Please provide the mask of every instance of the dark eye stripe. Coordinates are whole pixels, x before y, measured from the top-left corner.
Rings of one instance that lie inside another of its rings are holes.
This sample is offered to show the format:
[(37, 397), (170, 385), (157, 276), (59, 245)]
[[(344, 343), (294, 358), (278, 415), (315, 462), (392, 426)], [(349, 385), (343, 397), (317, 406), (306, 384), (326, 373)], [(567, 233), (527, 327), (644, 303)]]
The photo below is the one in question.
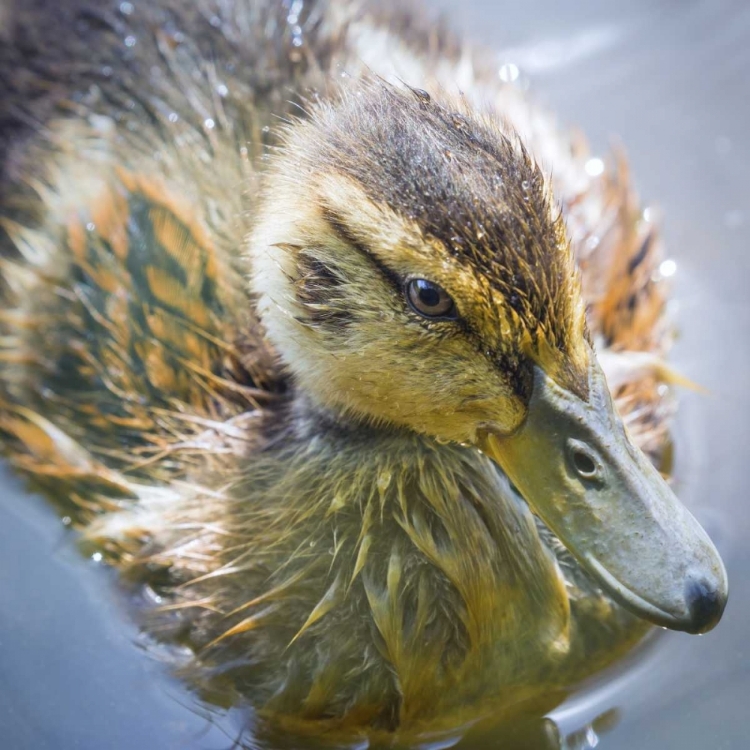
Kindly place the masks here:
[(453, 299), (441, 286), (425, 279), (413, 279), (405, 284), (405, 294), (410, 307), (421, 316), (431, 319), (454, 320), (458, 317)]
[(391, 269), (383, 263), (371, 252), (370, 248), (359, 239), (354, 234), (345, 223), (338, 213), (325, 206), (322, 211), (323, 217), (337, 236), (344, 242), (352, 247), (369, 260), (396, 289), (400, 288), (403, 283), (401, 278)]
[(327, 207), (323, 207), (322, 216), (337, 236), (343, 241), (367, 257), (396, 288), (402, 287), (408, 303), (412, 310), (424, 318), (435, 320), (458, 320), (458, 314), (452, 298), (440, 285), (425, 279), (414, 279), (403, 284), (397, 273), (380, 261), (360, 239), (356, 237), (338, 213)]

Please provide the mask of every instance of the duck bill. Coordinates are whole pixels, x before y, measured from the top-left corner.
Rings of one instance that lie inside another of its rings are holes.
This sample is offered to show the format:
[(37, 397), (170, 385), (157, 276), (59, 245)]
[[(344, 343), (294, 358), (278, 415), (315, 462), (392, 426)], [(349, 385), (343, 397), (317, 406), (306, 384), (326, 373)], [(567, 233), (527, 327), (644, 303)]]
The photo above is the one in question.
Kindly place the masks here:
[(727, 598), (726, 573), (719, 554), (703, 529), (677, 498), (644, 454), (632, 443), (614, 409), (603, 372), (592, 353), (589, 369), (589, 396), (587, 401), (557, 385), (537, 366), (527, 419), (517, 431), (507, 437), (487, 432), (480, 437), (479, 447), (501, 466), (531, 507), (593, 578), (615, 600), (635, 614), (663, 627), (695, 633), (708, 631), (720, 620)]

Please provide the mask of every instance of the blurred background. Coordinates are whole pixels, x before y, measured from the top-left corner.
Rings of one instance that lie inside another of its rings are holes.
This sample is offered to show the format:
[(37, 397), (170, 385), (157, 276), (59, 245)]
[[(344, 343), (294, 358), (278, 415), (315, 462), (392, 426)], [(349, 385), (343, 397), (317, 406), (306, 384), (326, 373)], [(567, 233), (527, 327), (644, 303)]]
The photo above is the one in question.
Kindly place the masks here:
[[(728, 568), (732, 597), (718, 629), (701, 638), (666, 632), (617, 672), (586, 686), (543, 721), (532, 722), (505, 740), (485, 738), (481, 746), (541, 750), (604, 748), (608, 750), (733, 750), (748, 747), (746, 719), (750, 681), (750, 513), (746, 487), (750, 458), (750, 85), (750, 4), (743, 0), (600, 0), (508, 2), (493, 0), (432, 0), (466, 36), (498, 51), (498, 70), (515, 77), (565, 123), (578, 126), (589, 136), (594, 153), (603, 157), (615, 137), (625, 145), (642, 198), (661, 210), (668, 254), (674, 260), (675, 318), (681, 331), (672, 360), (681, 372), (707, 389), (708, 396), (684, 391), (675, 432), (677, 491), (717, 542)], [(133, 750), (217, 750), (233, 747), (241, 718), (201, 706), (149, 649), (147, 654), (111, 571), (79, 554), (67, 530), (43, 500), (27, 494), (6, 471), (0, 474), (0, 746), (9, 750)]]

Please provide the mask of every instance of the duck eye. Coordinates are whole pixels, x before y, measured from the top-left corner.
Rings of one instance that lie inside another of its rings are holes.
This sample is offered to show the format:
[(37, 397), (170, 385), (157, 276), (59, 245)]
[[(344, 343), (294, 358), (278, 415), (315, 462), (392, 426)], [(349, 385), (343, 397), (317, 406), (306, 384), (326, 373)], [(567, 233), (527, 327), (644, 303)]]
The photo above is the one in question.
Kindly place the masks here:
[(455, 319), (456, 313), (454, 301), (448, 293), (439, 285), (424, 279), (414, 279), (407, 283), (405, 291), (408, 303), (413, 310), (422, 316), (428, 318)]

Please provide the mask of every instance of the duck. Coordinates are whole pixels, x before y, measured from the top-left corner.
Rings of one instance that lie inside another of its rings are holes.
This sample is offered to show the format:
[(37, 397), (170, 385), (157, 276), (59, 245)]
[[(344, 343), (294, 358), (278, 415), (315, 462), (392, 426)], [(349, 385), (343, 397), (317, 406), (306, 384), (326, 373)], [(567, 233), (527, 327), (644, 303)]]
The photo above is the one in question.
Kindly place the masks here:
[(667, 482), (670, 426), (679, 378), (664, 360), (673, 334), (658, 226), (642, 209), (622, 154), (592, 172), (586, 141), (559, 126), (522, 88), (498, 76), (496, 55), (460, 39), (416, 2), (384, 7), (368, 0), (271, 0), (122, 2), (1, 0), (0, 19), (0, 446), (7, 462), (71, 519), (87, 549), (96, 549), (138, 593), (145, 630), (155, 642), (173, 645), (176, 671), (203, 695), (220, 690), (246, 701), (278, 728), (308, 736), (425, 738), (556, 696), (631, 652), (653, 625), (700, 634), (718, 624), (728, 596), (726, 573), (715, 546)]

